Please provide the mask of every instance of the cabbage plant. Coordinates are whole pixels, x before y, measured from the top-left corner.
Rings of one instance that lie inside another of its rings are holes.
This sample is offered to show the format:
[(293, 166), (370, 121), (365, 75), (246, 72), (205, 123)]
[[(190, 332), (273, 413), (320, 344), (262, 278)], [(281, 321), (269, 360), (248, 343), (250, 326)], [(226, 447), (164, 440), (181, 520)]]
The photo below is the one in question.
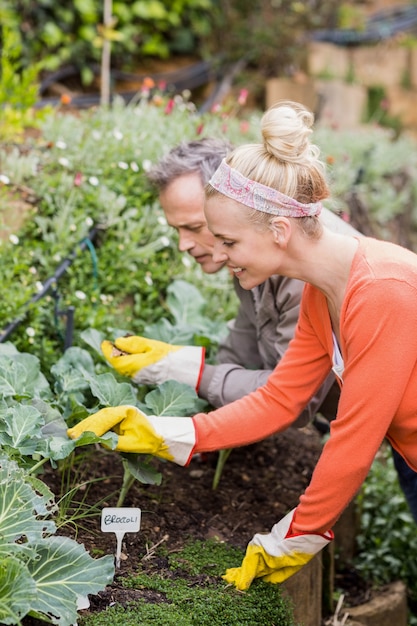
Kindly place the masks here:
[(83, 546), (70, 538), (55, 535), (56, 527), (52, 518), (55, 508), (54, 497), (44, 483), (19, 466), (2, 452), (0, 456), (0, 623), (5, 624), (20, 624), (23, 617), (28, 615), (62, 626), (68, 626), (76, 623), (78, 606), (85, 606), (85, 599), (88, 594), (95, 594), (112, 581), (114, 573), (114, 558), (108, 555), (94, 560)]
[[(19, 352), (11, 343), (0, 344), (0, 623), (5, 624), (20, 624), (24, 616), (29, 615), (63, 626), (76, 624), (77, 609), (83, 605), (88, 594), (95, 594), (111, 582), (114, 574), (114, 557), (110, 555), (94, 560), (82, 545), (67, 537), (57, 536), (54, 516), (57, 512), (54, 495), (40, 477), (41, 466), (49, 462), (54, 468), (78, 447), (98, 443), (114, 450), (118, 436), (111, 432), (99, 437), (86, 432), (76, 441), (70, 440), (66, 433), (67, 427), (105, 406), (132, 404), (148, 413), (178, 415), (197, 410), (201, 402), (191, 387), (170, 381), (146, 393), (143, 401), (139, 399), (137, 388), (124, 381), (118, 382), (112, 372), (97, 373), (94, 359), (86, 349), (70, 347), (51, 369), (47, 376), (41, 372), (39, 359), (31, 354)], [(146, 455), (122, 454), (125, 473), (119, 507), (134, 479), (146, 483), (159, 483), (162, 477), (150, 464)], [(97, 334), (91, 330), (90, 339), (98, 339)]]

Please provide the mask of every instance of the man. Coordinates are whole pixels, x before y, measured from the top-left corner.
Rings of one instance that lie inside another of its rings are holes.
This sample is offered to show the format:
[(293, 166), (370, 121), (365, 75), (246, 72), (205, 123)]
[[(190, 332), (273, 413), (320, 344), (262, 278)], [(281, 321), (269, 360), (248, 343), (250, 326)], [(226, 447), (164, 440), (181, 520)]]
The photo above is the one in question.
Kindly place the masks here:
[[(238, 399), (266, 383), (267, 378), (285, 352), (293, 336), (299, 313), (299, 306), (304, 282), (274, 275), (264, 283), (249, 291), (242, 289), (237, 279), (232, 279), (240, 302), (236, 318), (229, 325), (229, 334), (219, 347), (215, 365), (205, 364), (203, 348), (192, 346), (174, 346), (142, 337), (128, 337), (116, 339), (115, 346), (110, 342), (103, 342), (103, 353), (116, 370), (139, 383), (160, 384), (169, 378), (192, 385), (201, 397), (217, 408)], [(204, 213), (204, 187), (232, 146), (227, 141), (213, 138), (204, 138), (199, 140), (183, 143), (173, 149), (148, 172), (148, 178), (158, 189), (160, 202), (169, 224), (178, 231), (179, 249), (190, 254), (207, 274), (212, 274), (220, 270), (223, 265), (212, 261), (214, 238), (207, 226)], [(330, 420), (335, 418), (339, 393), (332, 374), (310, 402), (298, 419), (297, 426), (303, 426), (314, 418), (318, 410)], [(328, 210), (323, 210), (322, 219), (329, 228), (340, 233), (358, 235), (356, 230)]]

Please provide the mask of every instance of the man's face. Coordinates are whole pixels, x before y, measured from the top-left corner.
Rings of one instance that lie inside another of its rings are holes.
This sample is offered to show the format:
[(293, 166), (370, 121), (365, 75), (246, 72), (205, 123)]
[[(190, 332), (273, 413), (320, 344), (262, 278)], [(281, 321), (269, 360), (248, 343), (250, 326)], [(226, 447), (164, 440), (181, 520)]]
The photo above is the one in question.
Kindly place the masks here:
[(216, 273), (223, 267), (224, 263), (214, 262), (212, 256), (214, 245), (214, 238), (207, 225), (204, 213), (204, 189), (200, 177), (197, 173), (191, 173), (179, 177), (169, 184), (160, 194), (159, 199), (169, 225), (177, 230), (179, 237), (179, 251), (187, 252), (200, 264), (203, 271), (208, 274)]

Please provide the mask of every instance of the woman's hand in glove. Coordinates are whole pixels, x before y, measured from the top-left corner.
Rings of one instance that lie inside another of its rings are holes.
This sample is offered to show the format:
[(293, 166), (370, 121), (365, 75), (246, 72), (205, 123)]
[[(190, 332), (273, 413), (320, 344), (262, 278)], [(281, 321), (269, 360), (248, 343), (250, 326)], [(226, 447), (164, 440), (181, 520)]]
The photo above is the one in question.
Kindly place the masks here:
[(248, 590), (254, 578), (261, 578), (265, 581), (273, 583), (281, 583), (301, 569), (308, 562), (333, 539), (333, 531), (328, 531), (322, 534), (300, 534), (292, 532), (292, 524), (296, 508), (274, 525), (270, 533), (264, 535), (256, 534), (248, 545), (241, 567), (228, 569), (223, 577), (228, 583), (233, 583), (238, 590)]
[(200, 381), (204, 365), (205, 351), (204, 347), (175, 345), (134, 335), (117, 338), (114, 343), (106, 340), (102, 342), (101, 348), (106, 359), (120, 374), (130, 377), (134, 382), (142, 384), (160, 384), (170, 379), (190, 385), (197, 391)]
[(195, 445), (195, 432), (192, 419), (187, 417), (148, 416), (134, 406), (117, 406), (103, 409), (85, 419), (67, 431), (68, 435), (71, 439), (76, 439), (86, 432), (92, 432), (99, 437), (112, 429), (118, 436), (118, 441), (116, 449), (122, 452), (149, 454), (172, 461), (180, 465), (186, 465), (190, 459)]

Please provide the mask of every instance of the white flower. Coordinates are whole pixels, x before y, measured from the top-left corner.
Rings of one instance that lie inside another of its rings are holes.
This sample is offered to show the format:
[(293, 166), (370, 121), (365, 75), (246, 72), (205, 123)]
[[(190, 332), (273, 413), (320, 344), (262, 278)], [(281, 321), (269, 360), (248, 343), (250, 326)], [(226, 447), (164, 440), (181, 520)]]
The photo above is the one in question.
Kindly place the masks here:
[(91, 185), (93, 186), (97, 186), (99, 185), (99, 181), (97, 177), (93, 176), (90, 176), (88, 180)]
[(77, 226), (75, 224), (71, 224), (69, 228), (69, 229), (71, 232), (75, 232), (77, 230)]
[(56, 253), (55, 255), (54, 253), (53, 260), (56, 262), (60, 262), (62, 258), (60, 254), (58, 253)]
[(160, 215), (162, 216), (158, 216), (157, 220), (159, 224), (165, 226), (167, 225), (167, 221), (165, 217), (165, 216)]
[(139, 171), (139, 167), (137, 163), (135, 162), (131, 162), (130, 165), (130, 169), (131, 167), (132, 171), (137, 172)]
[(113, 135), (115, 138), (115, 139), (119, 140), (123, 139), (123, 133), (119, 130), (114, 128)]
[(18, 245), (19, 243), (19, 238), (15, 234), (11, 234), (9, 237), (9, 241), (14, 245)]
[(59, 163), (64, 167), (68, 167), (70, 166), (70, 162), (68, 158), (64, 157), (60, 157), (58, 160)]
[(3, 174), (0, 174), (0, 182), (6, 185), (10, 184), (10, 180), (8, 176)]
[(76, 290), (75, 292), (75, 296), (80, 300), (85, 300), (87, 296), (86, 295), (83, 291), (79, 290)]
[(39, 292), (41, 292), (43, 288), (43, 283), (41, 281), (37, 281), (35, 284), (36, 290)]
[(153, 281), (150, 275), (146, 275), (144, 279), (146, 283), (150, 286), (154, 285), (153, 284)]
[(152, 162), (149, 160), (145, 159), (142, 164), (143, 169), (145, 172), (149, 172), (152, 167)]
[(94, 222), (92, 218), (91, 217), (87, 217), (85, 220), (86, 225), (89, 227), (93, 226)]
[(56, 145), (57, 148), (64, 150), (67, 148), (67, 143), (62, 140), (58, 140), (55, 145)]
[(34, 337), (36, 333), (36, 332), (34, 328), (29, 326), (29, 327), (26, 328), (26, 334), (30, 337)]
[(29, 268), (29, 272), (33, 275), (36, 275), (37, 274), (37, 270), (36, 268), (32, 266), (32, 267)]
[(162, 236), (160, 239), (161, 244), (166, 247), (168, 247), (170, 245), (170, 241), (168, 237), (166, 236)]
[(130, 167), (129, 166), (126, 162), (120, 161), (118, 163), (118, 167), (121, 169), (126, 170)]
[(101, 293), (99, 297), (102, 303), (105, 304), (110, 302), (113, 300), (113, 296)]
[(183, 256), (181, 260), (182, 260), (183, 265), (188, 268), (192, 267), (191, 266), (191, 262), (188, 256)]

